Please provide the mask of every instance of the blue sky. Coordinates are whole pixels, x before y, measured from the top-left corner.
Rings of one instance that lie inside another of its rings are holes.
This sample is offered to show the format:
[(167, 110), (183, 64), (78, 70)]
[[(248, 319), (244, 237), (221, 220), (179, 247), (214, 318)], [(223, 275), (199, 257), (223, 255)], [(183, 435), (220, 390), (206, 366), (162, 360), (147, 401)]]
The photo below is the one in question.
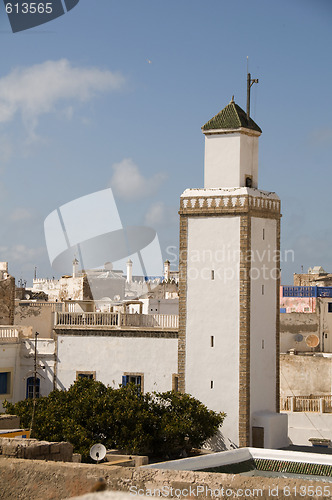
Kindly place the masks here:
[(332, 48), (332, 2), (328, 0), (143, 0), (99, 1), (80, 0), (79, 4), (67, 14), (41, 27), (13, 34), (2, 4), (0, 10), (0, 38), (2, 50), (0, 77), (0, 164), (1, 224), (0, 259), (9, 261), (9, 270), (16, 278), (31, 281), (36, 265), (38, 277), (52, 277), (54, 273), (49, 264), (43, 231), (43, 220), (56, 208), (74, 199), (111, 186), (115, 195), (123, 225), (151, 224), (158, 232), (165, 259), (168, 246), (178, 247), (178, 208), (180, 195), (187, 187), (203, 187), (204, 142), (200, 127), (226, 105), (234, 93), (236, 102), (244, 109), (246, 104), (246, 57), (249, 56), (249, 70), (260, 82), (252, 88), (252, 116), (264, 131), (260, 139), (259, 185), (261, 189), (277, 192), (282, 201), (282, 248), (294, 250), (295, 261), (282, 263), (284, 284), (290, 283), (294, 272), (319, 264), (332, 273), (332, 241), (330, 220), (332, 137), (331, 112)]

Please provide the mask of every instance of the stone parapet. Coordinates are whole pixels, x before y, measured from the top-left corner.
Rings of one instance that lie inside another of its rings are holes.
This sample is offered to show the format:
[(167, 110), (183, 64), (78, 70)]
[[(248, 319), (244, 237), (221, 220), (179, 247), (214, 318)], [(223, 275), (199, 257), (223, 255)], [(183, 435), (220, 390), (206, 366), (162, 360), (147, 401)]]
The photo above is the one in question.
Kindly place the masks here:
[(17, 458), (35, 460), (43, 460), (58, 461), (71, 462), (73, 454), (73, 446), (67, 442), (55, 442), (39, 441), (35, 439), (9, 438), (0, 438), (0, 457)]
[(222, 189), (218, 195), (216, 190), (216, 194), (209, 193), (210, 190), (205, 193), (200, 189), (196, 195), (195, 190), (191, 190), (186, 194), (182, 195), (180, 202), (180, 215), (215, 215), (238, 214), (249, 213), (253, 216), (265, 216), (269, 218), (276, 218), (280, 217), (280, 201), (274, 194), (269, 195), (255, 196), (247, 194), (236, 194), (232, 192), (226, 193)]
[(14, 415), (0, 415), (0, 430), (17, 429), (21, 428), (20, 427), (20, 419), (18, 416)]

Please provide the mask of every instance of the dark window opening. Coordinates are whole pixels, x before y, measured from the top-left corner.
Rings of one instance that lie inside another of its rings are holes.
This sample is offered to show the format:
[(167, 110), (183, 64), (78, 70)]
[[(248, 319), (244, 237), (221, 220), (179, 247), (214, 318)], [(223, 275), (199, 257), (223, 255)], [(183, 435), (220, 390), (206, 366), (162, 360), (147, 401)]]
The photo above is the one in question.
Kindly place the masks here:
[[(34, 377), (30, 377), (27, 379), (26, 392), (26, 398), (31, 398), (31, 400), (34, 396), (34, 386), (35, 384), (34, 379), (35, 381)], [(40, 379), (38, 378), (36, 378), (36, 398), (39, 398), (40, 396)]]
[(0, 373), (0, 394), (9, 394), (10, 392), (10, 372), (4, 372)]
[(332, 302), (329, 302), (328, 305), (328, 312), (331, 313), (332, 313)]
[(177, 374), (173, 374), (172, 377), (172, 390), (176, 392), (179, 392), (179, 379)]
[(251, 188), (252, 186), (252, 177), (248, 176), (246, 176), (245, 182), (245, 186)]
[(88, 379), (93, 380), (94, 378), (93, 374), (91, 373), (92, 374), (86, 373), (78, 373), (77, 376), (78, 379)]

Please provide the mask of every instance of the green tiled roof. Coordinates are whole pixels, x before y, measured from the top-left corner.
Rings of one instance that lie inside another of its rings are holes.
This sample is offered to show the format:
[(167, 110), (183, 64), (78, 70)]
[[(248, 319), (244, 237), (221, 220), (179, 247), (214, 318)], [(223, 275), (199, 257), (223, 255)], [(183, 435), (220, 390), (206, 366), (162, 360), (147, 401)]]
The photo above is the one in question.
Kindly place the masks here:
[(232, 129), (245, 128), (249, 129), (254, 130), (261, 133), (262, 131), (258, 125), (250, 118), (248, 123), (247, 115), (245, 111), (232, 100), (223, 110), (222, 110), (204, 125), (202, 128), (203, 131), (209, 130), (220, 129)]

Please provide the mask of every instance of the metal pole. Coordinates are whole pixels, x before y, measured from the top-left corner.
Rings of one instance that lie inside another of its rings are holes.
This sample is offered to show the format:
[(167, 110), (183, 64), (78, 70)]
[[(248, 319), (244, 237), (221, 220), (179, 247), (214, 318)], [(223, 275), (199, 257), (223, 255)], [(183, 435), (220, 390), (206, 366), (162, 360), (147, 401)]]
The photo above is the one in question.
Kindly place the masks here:
[(251, 79), (251, 75), (249, 72), (247, 75), (247, 111), (247, 119), (249, 122), (250, 112), (250, 95)]
[(31, 421), (30, 428), (30, 437), (32, 437), (34, 421), (35, 412), (36, 400), (36, 396), (37, 376), (37, 338), (39, 334), (38, 332), (35, 332), (35, 339), (34, 360), (34, 376), (33, 397), (33, 404)]

